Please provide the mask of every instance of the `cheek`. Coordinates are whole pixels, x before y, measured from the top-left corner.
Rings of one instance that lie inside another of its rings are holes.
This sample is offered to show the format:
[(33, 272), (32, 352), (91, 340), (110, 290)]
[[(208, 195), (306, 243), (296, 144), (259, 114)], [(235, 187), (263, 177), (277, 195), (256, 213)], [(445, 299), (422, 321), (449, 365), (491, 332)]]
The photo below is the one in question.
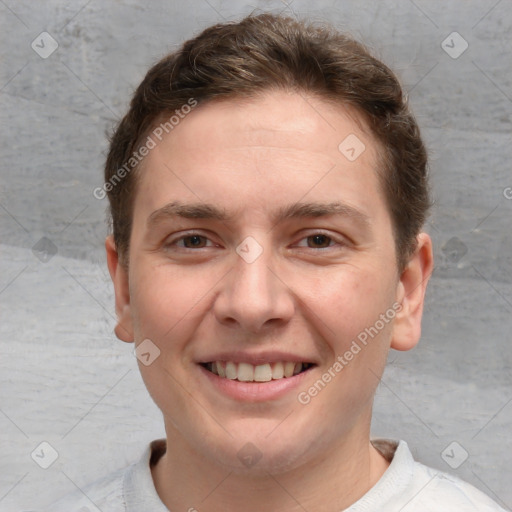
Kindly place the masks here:
[[(380, 316), (392, 306), (395, 295), (395, 289), (383, 269), (374, 268), (372, 272), (367, 269), (344, 266), (318, 276), (309, 278), (303, 273), (297, 276), (293, 289), (297, 291), (298, 296), (304, 304), (303, 314), (308, 316), (309, 322), (315, 325), (326, 340), (330, 340), (330, 344), (336, 351), (341, 350), (367, 328), (373, 326)], [(387, 322), (385, 328), (381, 328), (384, 334), (390, 328)]]
[(211, 289), (213, 276), (204, 274), (198, 275), (197, 271), (192, 274), (191, 270), (178, 267), (166, 266), (148, 266), (139, 273), (135, 272), (133, 280), (134, 286), (130, 289), (132, 313), (136, 332), (136, 340), (153, 337), (160, 342), (170, 339), (180, 339), (176, 332), (183, 332), (187, 325), (193, 325), (196, 319), (201, 316), (208, 299), (208, 293)]
[(138, 362), (141, 375), (152, 398), (173, 424), (176, 411), (186, 411), (194, 406), (183, 391), (186, 387), (187, 372), (190, 361), (188, 343), (193, 336), (205, 313), (205, 307), (209, 296), (208, 292), (212, 287), (206, 276), (198, 275), (196, 270), (194, 277), (186, 270), (178, 267), (141, 265), (140, 271), (134, 270), (133, 280), (134, 284), (130, 291), (132, 299), (132, 312), (136, 343), (138, 344), (147, 339), (151, 340), (159, 349), (158, 357), (148, 365)]
[[(297, 281), (297, 286), (307, 284), (301, 295), (304, 303), (303, 312), (306, 321), (313, 330), (313, 337), (321, 339), (318, 346), (322, 351), (324, 364), (317, 380), (311, 388), (302, 390), (304, 401), (310, 400), (314, 403), (313, 407), (319, 415), (332, 415), (336, 411), (353, 411), (347, 418), (347, 425), (352, 414), (355, 419), (357, 411), (369, 406), (385, 366), (392, 334), (394, 311), (392, 307), (394, 300), (394, 290), (392, 280), (387, 278), (384, 269), (374, 269), (376, 273), (368, 271), (363, 272), (358, 269), (345, 267), (337, 270), (325, 278), (308, 281), (303, 275)], [(388, 312), (388, 317), (380, 318)]]

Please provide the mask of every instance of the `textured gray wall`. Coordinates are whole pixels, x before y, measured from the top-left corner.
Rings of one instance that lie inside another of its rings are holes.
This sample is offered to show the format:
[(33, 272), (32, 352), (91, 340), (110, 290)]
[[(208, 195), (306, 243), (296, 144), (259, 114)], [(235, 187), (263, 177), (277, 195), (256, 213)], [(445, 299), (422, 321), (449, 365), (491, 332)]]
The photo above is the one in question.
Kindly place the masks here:
[[(512, 5), (510, 1), (328, 1), (306, 2), (197, 0), (186, 4), (175, 1), (138, 2), (131, 0), (44, 2), (4, 0), (0, 2), (1, 69), (0, 74), (1, 179), (0, 206), (1, 229), (0, 509), (6, 512), (33, 509), (137, 458), (146, 442), (164, 433), (161, 418), (142, 384), (130, 346), (115, 340), (113, 297), (104, 260), (105, 202), (94, 198), (91, 191), (102, 183), (101, 172), (106, 146), (105, 132), (125, 110), (131, 92), (153, 61), (210, 23), (236, 18), (256, 8), (326, 19), (371, 45), (401, 76), (429, 146), (436, 207), (427, 228), (435, 240), (437, 261), (428, 296), (423, 337), (418, 348), (409, 353), (393, 353), (376, 399), (373, 434), (408, 440), (416, 458), (429, 465), (452, 472), (473, 483), (510, 511), (512, 504), (510, 481), (512, 394), (511, 384), (512, 232), (511, 114), (512, 110)], [(46, 470), (38, 466), (29, 455), (44, 440), (58, 452), (58, 459)], [(453, 441), (458, 443), (449, 458), (440, 454)], [(50, 56), (52, 40), (39, 34), (46, 30), (59, 46)]]

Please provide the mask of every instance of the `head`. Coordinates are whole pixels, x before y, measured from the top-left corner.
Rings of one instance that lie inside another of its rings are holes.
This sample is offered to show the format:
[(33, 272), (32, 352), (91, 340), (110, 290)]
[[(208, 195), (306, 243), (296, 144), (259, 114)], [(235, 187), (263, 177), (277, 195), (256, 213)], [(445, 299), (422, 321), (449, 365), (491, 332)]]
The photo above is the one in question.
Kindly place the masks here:
[(133, 205), (141, 166), (140, 149), (154, 129), (159, 129), (152, 139), (156, 141), (174, 129), (177, 120), (196, 105), (219, 99), (255, 98), (268, 91), (293, 91), (313, 96), (335, 105), (351, 106), (379, 144), (379, 163), (376, 170), (392, 220), (398, 266), (402, 269), (416, 245), (416, 237), (424, 224), (429, 205), (427, 173), (427, 156), (417, 123), (409, 109), (398, 79), (388, 67), (372, 56), (362, 44), (325, 26), (317, 27), (286, 18), (266, 14), (247, 18), (238, 23), (215, 25), (205, 30), (195, 38), (186, 42), (180, 50), (167, 56), (151, 68), (133, 96), (130, 108), (113, 135), (105, 169), (105, 183), (113, 185), (107, 188), (115, 243), (123, 263), (127, 265), (133, 214)]
[[(429, 206), (425, 148), (396, 76), (361, 44), (329, 28), (266, 14), (209, 28), (152, 67), (134, 94), (129, 111), (114, 132), (104, 174), (114, 229), (106, 244), (109, 266), (116, 292), (117, 336), (138, 345), (148, 338), (160, 354), (150, 365), (139, 364), (147, 387), (165, 417), (167, 432), (190, 447), (198, 446), (205, 457), (233, 467), (238, 464), (237, 451), (250, 441), (262, 451), (265, 468), (292, 467), (331, 448), (334, 443), (368, 435), (372, 400), (390, 347), (405, 351), (419, 340), (424, 290), (433, 264), (430, 240), (421, 230)], [(245, 384), (232, 394), (208, 379), (221, 379), (213, 362), (253, 362), (264, 375), (277, 361), (296, 362), (301, 358), (311, 367), (297, 376), (294, 391), (258, 398), (254, 382)], [(297, 411), (283, 426), (273, 431), (288, 409)]]

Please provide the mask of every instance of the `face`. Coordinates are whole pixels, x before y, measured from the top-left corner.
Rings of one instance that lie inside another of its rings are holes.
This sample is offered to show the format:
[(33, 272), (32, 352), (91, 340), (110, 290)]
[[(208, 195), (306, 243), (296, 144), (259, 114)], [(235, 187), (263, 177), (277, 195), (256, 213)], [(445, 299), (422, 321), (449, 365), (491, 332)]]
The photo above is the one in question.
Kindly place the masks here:
[(421, 256), (428, 244), (422, 239), (418, 255), (404, 273), (398, 273), (391, 220), (376, 173), (379, 147), (355, 112), (295, 93), (272, 93), (244, 103), (233, 100), (199, 105), (145, 157), (134, 206), (128, 273), (118, 264), (113, 246), (108, 244), (110, 269), (116, 289), (117, 310), (125, 341), (151, 340), (150, 353), (158, 346), (159, 354), (149, 365), (138, 363), (147, 388), (164, 415), (168, 436), (205, 459), (243, 471), (246, 451), (262, 454), (257, 468), (264, 471), (295, 467), (310, 462), (351, 441), (368, 438), (372, 401), (390, 346), (406, 350), (417, 341), (424, 285), (414, 292), (429, 266)]

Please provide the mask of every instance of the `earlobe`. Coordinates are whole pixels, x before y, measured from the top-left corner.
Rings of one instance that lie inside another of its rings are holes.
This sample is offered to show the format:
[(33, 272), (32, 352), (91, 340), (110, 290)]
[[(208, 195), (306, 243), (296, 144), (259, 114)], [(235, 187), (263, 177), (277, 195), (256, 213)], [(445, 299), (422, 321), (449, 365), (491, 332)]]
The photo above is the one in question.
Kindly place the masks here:
[(115, 246), (114, 240), (112, 234), (106, 238), (105, 244), (108, 268), (114, 286), (115, 296), (115, 303), (117, 319), (117, 323), (114, 332), (119, 339), (126, 342), (134, 342), (133, 330), (130, 306), (130, 299), (128, 277), (128, 273), (119, 260), (119, 255)]
[(397, 290), (397, 301), (403, 306), (395, 318), (391, 348), (404, 351), (409, 350), (416, 346), (421, 336), (421, 322), (427, 284), (433, 270), (433, 260), (432, 243), (429, 235), (422, 233), (417, 236), (417, 247), (401, 275)]

